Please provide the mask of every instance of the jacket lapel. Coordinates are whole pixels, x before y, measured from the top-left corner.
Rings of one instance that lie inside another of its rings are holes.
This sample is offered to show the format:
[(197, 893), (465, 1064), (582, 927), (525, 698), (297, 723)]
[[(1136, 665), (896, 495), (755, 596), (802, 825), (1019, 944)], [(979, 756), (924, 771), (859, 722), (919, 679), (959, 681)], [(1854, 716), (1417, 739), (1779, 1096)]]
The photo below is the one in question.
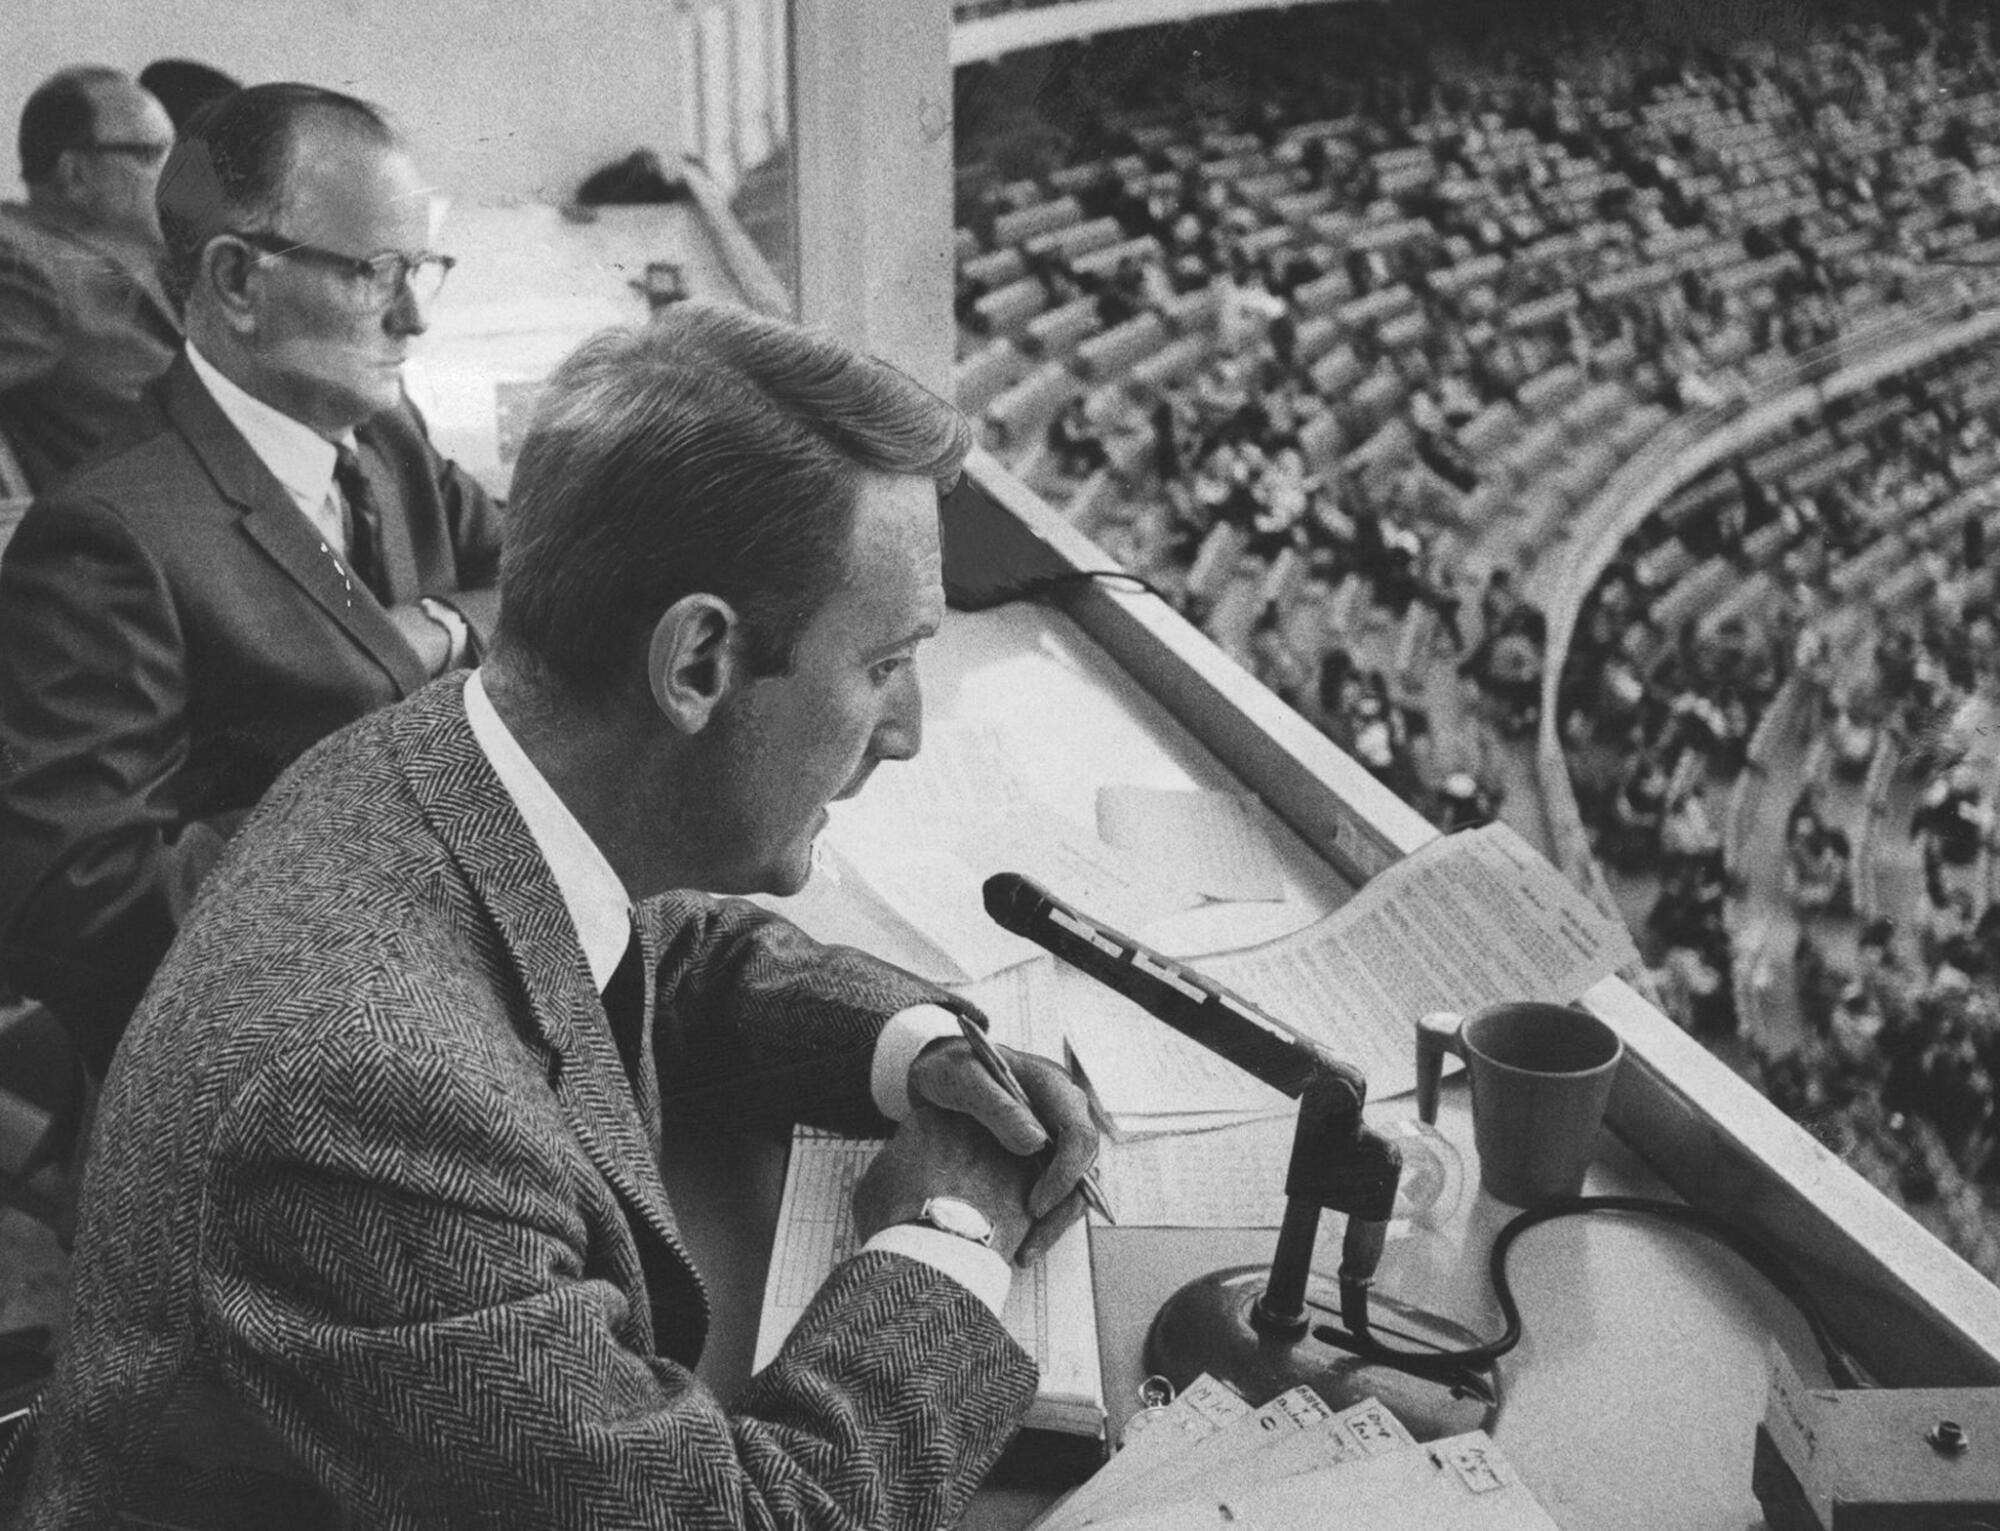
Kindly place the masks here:
[[(657, 1348), (692, 1365), (705, 1339), (708, 1296), (682, 1242), (658, 1172), (658, 1094), (654, 1083), (648, 1123), (627, 1079), (567, 908), (547, 864), (472, 734), (464, 712), (461, 679), (432, 688), (417, 705), (428, 715), (407, 767), (413, 791), (490, 916), (526, 1000), (530, 1042), (546, 1052), (552, 1084), (572, 1131), (623, 1204), (646, 1272)], [(651, 1075), (653, 994), (648, 980), (642, 1078)], [(657, 934), (642, 922), (650, 974), (661, 950)]]
[[(367, 589), (349, 579), (337, 555), (327, 548), (292, 498), (229, 421), (181, 353), (161, 381), (161, 408), (167, 420), (187, 441), (221, 496), (241, 511), (244, 534), (365, 653), (387, 673), (403, 696), (413, 693), (429, 679), (421, 661)], [(406, 532), (399, 525), (404, 557), (410, 557)]]

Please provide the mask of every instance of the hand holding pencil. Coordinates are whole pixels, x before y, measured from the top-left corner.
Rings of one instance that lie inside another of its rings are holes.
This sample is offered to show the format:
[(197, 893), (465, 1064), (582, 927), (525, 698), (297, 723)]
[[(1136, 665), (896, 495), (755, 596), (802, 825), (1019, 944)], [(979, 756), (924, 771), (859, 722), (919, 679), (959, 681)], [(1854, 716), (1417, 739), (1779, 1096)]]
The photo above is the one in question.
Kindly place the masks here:
[(995, 1046), (976, 1023), (961, 1016), (963, 1044), (935, 1042), (920, 1055), (909, 1076), (911, 1098), (974, 1117), (1011, 1153), (1036, 1160), (1042, 1169), (1029, 1193), (1028, 1210), (1035, 1223), (1016, 1256), (1016, 1263), (1029, 1264), (1060, 1237), (1088, 1205), (1110, 1220), (1111, 1210), (1091, 1172), (1098, 1150), (1098, 1131), (1085, 1094), (1059, 1066), (1031, 1054), (1007, 1052)]

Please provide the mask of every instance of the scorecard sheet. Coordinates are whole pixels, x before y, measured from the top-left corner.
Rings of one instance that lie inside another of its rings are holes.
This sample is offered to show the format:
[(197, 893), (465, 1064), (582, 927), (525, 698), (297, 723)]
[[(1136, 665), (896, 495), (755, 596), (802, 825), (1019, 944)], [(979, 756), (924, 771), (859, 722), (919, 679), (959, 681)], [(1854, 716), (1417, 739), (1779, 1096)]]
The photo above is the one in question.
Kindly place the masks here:
[[(771, 1362), (833, 1268), (858, 1249), (851, 1216), (852, 1191), (881, 1144), (802, 1127), (796, 1127), (759, 1325), (753, 1369), (760, 1370)], [(1041, 1375), (1037, 1399), (1026, 1422), (1029, 1426), (1078, 1434), (1094, 1434), (1103, 1430), (1104, 1408), (1086, 1227), (1080, 1221), (1032, 1268), (1016, 1271), (1001, 1322), (1036, 1363)]]

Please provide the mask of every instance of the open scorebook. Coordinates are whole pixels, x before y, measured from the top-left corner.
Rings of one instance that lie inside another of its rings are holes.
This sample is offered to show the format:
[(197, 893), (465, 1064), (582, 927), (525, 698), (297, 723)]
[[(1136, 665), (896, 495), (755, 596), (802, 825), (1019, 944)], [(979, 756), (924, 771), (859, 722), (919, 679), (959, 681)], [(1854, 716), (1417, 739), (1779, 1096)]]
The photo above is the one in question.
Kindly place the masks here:
[[(835, 1265), (857, 1251), (851, 1213), (852, 1189), (882, 1146), (878, 1142), (796, 1127), (758, 1331), (755, 1367), (760, 1370), (771, 1361)], [(1101, 1438), (1106, 1420), (1097, 1345), (1094, 1295), (1085, 1225), (1080, 1221), (1031, 1269), (1017, 1270), (1002, 1321), (1041, 1371), (1038, 1395), (1025, 1422), (1027, 1428)]]

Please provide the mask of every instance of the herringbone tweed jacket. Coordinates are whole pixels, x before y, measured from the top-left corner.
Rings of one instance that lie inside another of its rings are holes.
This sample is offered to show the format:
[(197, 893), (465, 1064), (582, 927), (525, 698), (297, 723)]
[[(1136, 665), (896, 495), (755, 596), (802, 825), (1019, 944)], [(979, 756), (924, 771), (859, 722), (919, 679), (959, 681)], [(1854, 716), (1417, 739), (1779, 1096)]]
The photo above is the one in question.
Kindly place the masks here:
[(84, 1193), (71, 1331), (53, 1384), (26, 1515), (26, 1526), (361, 1527), (932, 1527), (952, 1522), (1033, 1397), (1034, 1367), (975, 1297), (926, 1265), (877, 1252), (837, 1269), (779, 1357), (728, 1410), (689, 1374), (704, 1340), (707, 1299), (680, 1243), (656, 1168), (662, 1105), (745, 1121), (791, 1114), (837, 1128), (884, 1127), (868, 1098), (871, 1048), (885, 1016), (934, 992), (861, 954), (821, 946), (747, 904), (676, 893), (645, 906), (640, 931), (658, 980), (638, 1100), (628, 1083), (557, 886), (466, 725), (458, 677), (338, 733), (288, 772), (210, 881), (137, 1017), (107, 1081)]

